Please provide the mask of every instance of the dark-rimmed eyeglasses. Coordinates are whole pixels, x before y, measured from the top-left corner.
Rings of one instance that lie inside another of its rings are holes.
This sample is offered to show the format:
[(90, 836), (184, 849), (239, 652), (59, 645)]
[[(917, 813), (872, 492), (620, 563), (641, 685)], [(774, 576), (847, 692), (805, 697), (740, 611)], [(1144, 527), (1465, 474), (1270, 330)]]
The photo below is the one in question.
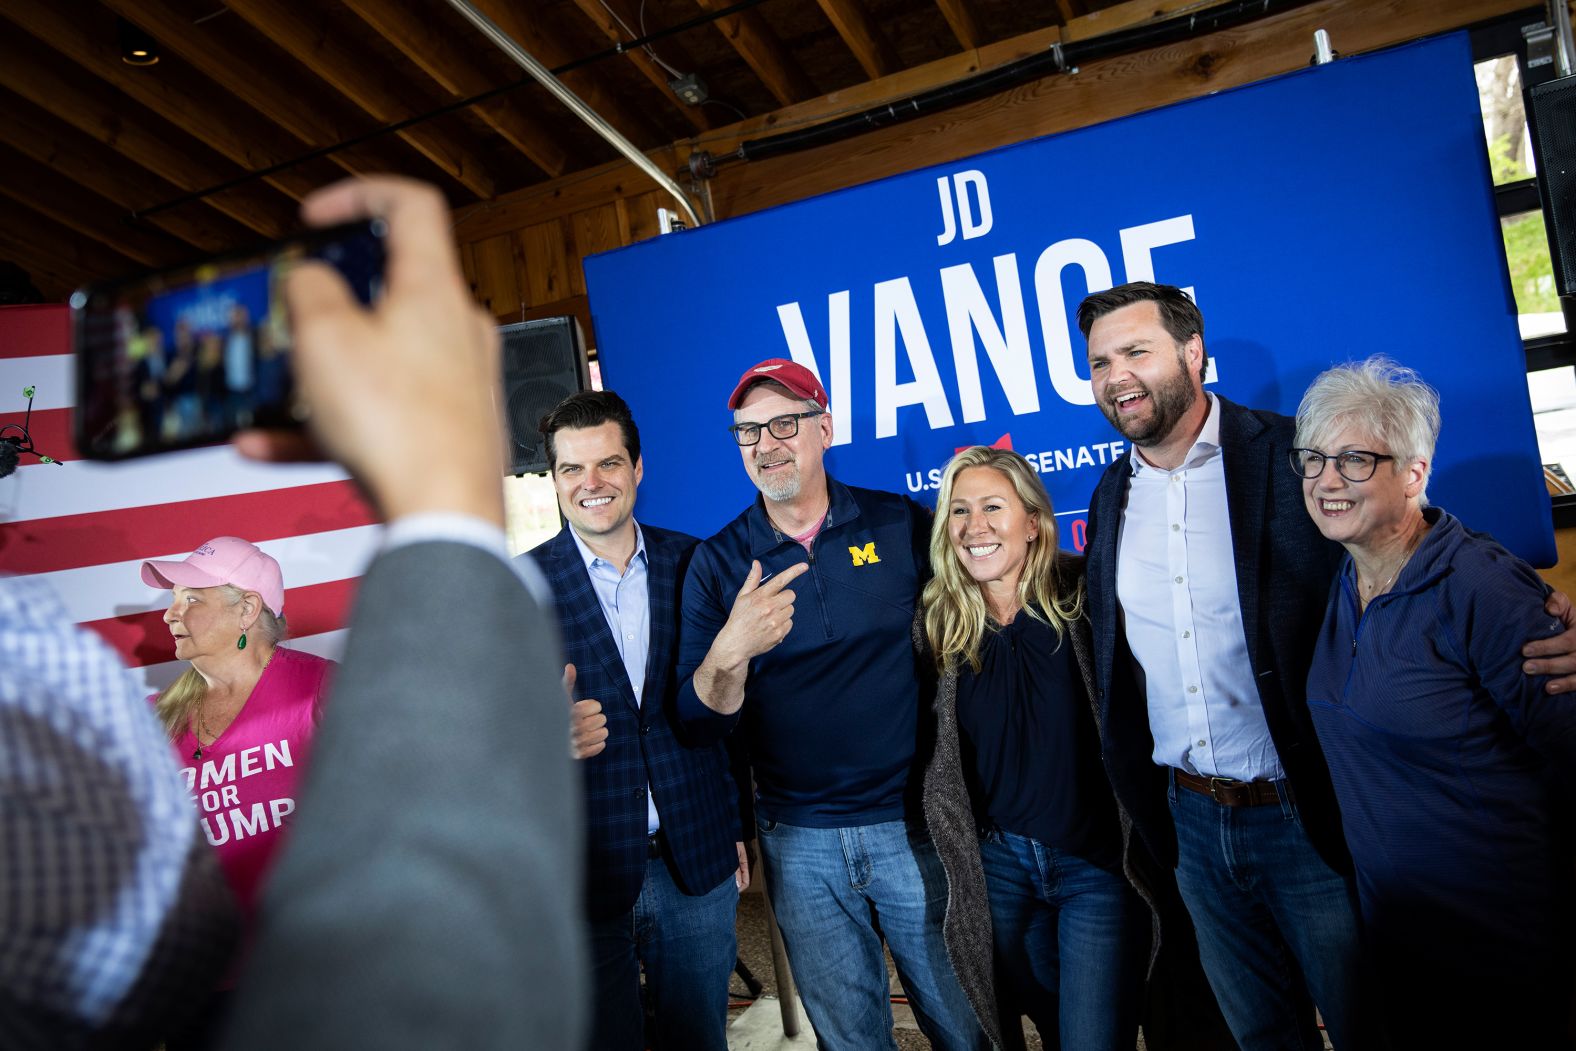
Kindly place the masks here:
[(774, 416), (764, 423), (737, 423), (728, 428), (739, 446), (746, 447), (756, 445), (760, 441), (762, 428), (766, 428), (775, 439), (786, 440), (794, 437), (798, 434), (800, 420), (815, 417), (824, 414), (820, 410)]
[(1333, 461), (1339, 474), (1349, 482), (1364, 482), (1372, 477), (1381, 461), (1393, 461), (1395, 456), (1362, 450), (1350, 450), (1337, 454), (1327, 454), (1309, 448), (1295, 448), (1290, 451), (1290, 462), (1293, 470), (1304, 479), (1313, 479), (1322, 475), (1327, 461)]

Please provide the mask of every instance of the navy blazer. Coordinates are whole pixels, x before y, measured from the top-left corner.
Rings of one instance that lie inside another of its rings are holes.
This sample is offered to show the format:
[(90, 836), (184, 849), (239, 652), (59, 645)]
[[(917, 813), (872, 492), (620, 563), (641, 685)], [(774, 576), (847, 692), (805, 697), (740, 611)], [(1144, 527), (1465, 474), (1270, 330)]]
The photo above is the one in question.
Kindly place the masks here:
[(578, 548), (567, 525), (557, 536), (529, 552), (552, 586), (567, 660), (576, 666), (575, 700), (598, 699), (607, 718), (608, 738), (602, 753), (582, 761), (587, 813), (587, 909), (592, 918), (612, 918), (632, 909), (644, 879), (647, 860), (647, 785), (654, 796), (677, 883), (686, 894), (699, 895), (714, 889), (737, 868), (738, 802), (725, 748), (720, 744), (693, 746), (681, 739), (675, 710), (676, 683), (675, 666), (680, 586), (697, 538), (642, 524), (648, 567), (650, 641), (642, 704), (637, 706), (634, 691)]
[[(1306, 702), (1306, 682), (1331, 585), (1344, 553), (1339, 545), (1323, 537), (1305, 509), (1300, 481), (1288, 464), (1296, 426), (1289, 416), (1244, 408), (1216, 395), (1220, 405), (1220, 436), (1240, 607), (1246, 643), (1268, 728), (1292, 789), (1303, 825), (1320, 856), (1340, 871), (1351, 871), (1333, 788)], [(1103, 474), (1091, 502), (1086, 543), (1089, 614), (1094, 629), (1096, 681), (1103, 753), (1116, 791), (1158, 859), (1175, 865), (1176, 841), (1165, 796), (1165, 769), (1154, 764), (1146, 701), (1132, 673), (1130, 650), (1119, 622), (1116, 583), (1117, 544), (1133, 454), (1131, 448)]]

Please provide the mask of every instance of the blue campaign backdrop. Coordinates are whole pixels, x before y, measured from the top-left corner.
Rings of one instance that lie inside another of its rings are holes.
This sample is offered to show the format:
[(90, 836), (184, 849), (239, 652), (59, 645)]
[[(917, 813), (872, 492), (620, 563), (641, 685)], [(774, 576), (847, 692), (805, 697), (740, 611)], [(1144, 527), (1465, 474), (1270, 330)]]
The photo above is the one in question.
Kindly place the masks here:
[(1553, 564), (1555, 551), (1467, 40), (1459, 33), (1353, 59), (641, 243), (585, 260), (604, 385), (627, 398), (643, 428), (642, 520), (709, 536), (755, 496), (727, 432), (726, 399), (742, 370), (764, 357), (789, 356), (815, 369), (831, 396), (838, 442), (828, 454), (829, 471), (845, 482), (933, 498), (938, 471), (958, 446), (1006, 443), (1033, 459), (1059, 511), (1064, 546), (1082, 548), (1084, 510), (1102, 469), (1126, 447), (1091, 401), (1084, 342), (1071, 318), (1082, 295), (1131, 279), (1153, 279), (1195, 290), (1215, 373), (1208, 388), (1244, 404), (1292, 413), (1311, 378), (1332, 363), (1384, 353), (1416, 368), (1442, 392), (1444, 419), (1429, 496), (1537, 565)]

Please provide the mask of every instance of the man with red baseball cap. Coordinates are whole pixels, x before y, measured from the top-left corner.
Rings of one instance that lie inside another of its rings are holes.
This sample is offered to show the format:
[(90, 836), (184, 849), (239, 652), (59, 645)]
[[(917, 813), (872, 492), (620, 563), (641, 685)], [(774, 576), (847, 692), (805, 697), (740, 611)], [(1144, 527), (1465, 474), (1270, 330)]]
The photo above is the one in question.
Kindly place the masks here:
[(918, 817), (916, 744), (932, 732), (920, 719), (930, 710), (909, 637), (915, 605), (928, 571), (929, 512), (904, 496), (846, 486), (827, 475), (823, 458), (834, 437), (826, 392), (815, 372), (790, 360), (771, 358), (746, 370), (727, 399), (735, 420), (729, 429), (760, 497), (735, 520), (697, 548), (684, 583), (679, 657), (679, 716), (699, 738), (720, 737), (742, 726), (757, 785), (757, 829), (768, 888), (801, 995), (822, 1049), (895, 1049), (882, 940), (889, 946), (921, 1028), (937, 1049), (969, 1049), (989, 1046), (948, 963), (941, 935), (946, 896), (944, 873)]

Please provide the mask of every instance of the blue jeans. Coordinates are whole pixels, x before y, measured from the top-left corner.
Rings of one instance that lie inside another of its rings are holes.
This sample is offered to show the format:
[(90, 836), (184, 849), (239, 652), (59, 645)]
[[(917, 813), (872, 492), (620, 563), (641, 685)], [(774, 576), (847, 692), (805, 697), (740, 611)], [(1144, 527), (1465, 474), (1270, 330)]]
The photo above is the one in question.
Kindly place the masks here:
[(804, 1006), (822, 1051), (895, 1051), (888, 979), (882, 948), (883, 935), (920, 1028), (938, 1051), (989, 1048), (989, 1043), (951, 969), (941, 935), (947, 895), (944, 871), (929, 839), (902, 821), (841, 828), (810, 828), (757, 819), (766, 884)]
[(1345, 1051), (1386, 1046), (1374, 1006), (1367, 1001), (1374, 984), (1365, 978), (1353, 884), (1319, 857), (1282, 782), (1279, 804), (1231, 808), (1175, 784), (1173, 777), (1167, 789), (1178, 842), (1177, 885), (1195, 924), (1201, 960), (1224, 1017), (1243, 1051), (1319, 1051), (1323, 1046), (1312, 1013), (1316, 1002), (1335, 1046)]
[(1130, 1051), (1136, 1043), (1151, 933), (1150, 911), (1124, 877), (1032, 839), (1003, 831), (991, 831), (981, 840), (980, 849), (991, 913), (998, 991), (1004, 1026), (1011, 1027), (1022, 1012), (1033, 1021), (1047, 1049), (1062, 1047), (1074, 1051)]
[(653, 1008), (655, 1030), (649, 1046), (660, 1051), (727, 1051), (726, 1033), (729, 983), (737, 958), (735, 927), (738, 891), (732, 874), (706, 895), (688, 896), (674, 882), (662, 858), (649, 859), (643, 885), (632, 911), (616, 918), (591, 922), (593, 974), (592, 1051), (640, 1051), (647, 1047), (640, 987), (640, 966), (645, 963), (646, 994)]

